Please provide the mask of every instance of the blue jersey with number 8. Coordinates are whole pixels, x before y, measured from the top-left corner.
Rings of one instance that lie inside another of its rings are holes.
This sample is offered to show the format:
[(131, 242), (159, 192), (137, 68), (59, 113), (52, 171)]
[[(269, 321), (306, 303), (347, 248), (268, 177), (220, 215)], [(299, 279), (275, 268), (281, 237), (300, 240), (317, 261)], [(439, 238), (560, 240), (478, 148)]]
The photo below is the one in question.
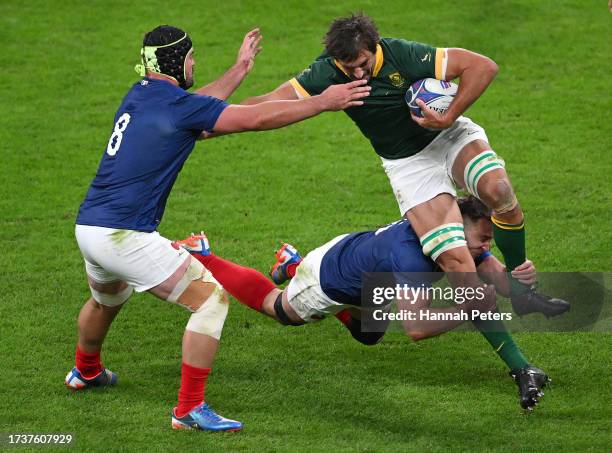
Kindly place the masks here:
[(216, 98), (192, 94), (166, 81), (146, 78), (132, 86), (116, 113), (114, 127), (96, 175), (77, 216), (76, 224), (154, 232), (163, 216), (167, 199), (180, 170), (193, 149), (196, 141), (203, 131), (212, 131), (219, 116), (226, 107), (226, 103)]

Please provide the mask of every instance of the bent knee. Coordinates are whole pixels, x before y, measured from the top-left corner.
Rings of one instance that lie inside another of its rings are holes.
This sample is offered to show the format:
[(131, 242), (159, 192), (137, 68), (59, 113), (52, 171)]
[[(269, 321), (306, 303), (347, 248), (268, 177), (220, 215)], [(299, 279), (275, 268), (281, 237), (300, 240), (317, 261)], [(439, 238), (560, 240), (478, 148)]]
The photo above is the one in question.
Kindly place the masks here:
[(156, 296), (162, 299), (182, 306), (193, 312), (199, 310), (215, 291), (219, 291), (224, 295), (223, 288), (207, 269), (195, 258), (190, 257), (167, 279), (159, 285), (149, 291)]
[(227, 297), (221, 286), (215, 282), (208, 282), (201, 280), (193, 280), (188, 286), (183, 293), (178, 296), (175, 302), (185, 307), (191, 311), (195, 311), (199, 310), (215, 291), (219, 291), (222, 297), (226, 298)]
[(481, 190), (481, 194), (491, 209), (498, 213), (506, 213), (518, 207), (518, 202), (512, 186), (505, 174), (496, 175), (492, 173), (491, 177), (486, 180), (484, 186)]

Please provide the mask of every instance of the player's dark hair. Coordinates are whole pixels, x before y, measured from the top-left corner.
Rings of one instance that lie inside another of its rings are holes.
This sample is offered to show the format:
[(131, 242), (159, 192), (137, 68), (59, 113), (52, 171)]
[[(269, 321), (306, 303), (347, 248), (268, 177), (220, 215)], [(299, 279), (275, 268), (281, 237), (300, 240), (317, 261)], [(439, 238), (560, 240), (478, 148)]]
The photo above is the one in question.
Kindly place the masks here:
[(348, 62), (356, 60), (362, 50), (368, 50), (374, 54), (376, 51), (376, 45), (380, 42), (380, 37), (376, 26), (374, 22), (371, 18), (360, 13), (347, 17), (336, 19), (331, 25), (324, 39), (324, 43), (327, 54), (341, 61)]
[(469, 218), (471, 221), (476, 222), (483, 218), (489, 219), (492, 214), (492, 210), (485, 205), (482, 201), (475, 197), (470, 195), (466, 197), (461, 197), (457, 199), (457, 202), (462, 215), (463, 216)]
[[(143, 42), (143, 47), (148, 46), (159, 47), (155, 52), (159, 66), (161, 72), (176, 79), (181, 87), (186, 88), (186, 82), (184, 76), (184, 67), (185, 59), (189, 51), (192, 47), (192, 42), (186, 32), (176, 27), (165, 25), (161, 25), (144, 35)], [(172, 43), (176, 43), (175, 45), (167, 46)]]

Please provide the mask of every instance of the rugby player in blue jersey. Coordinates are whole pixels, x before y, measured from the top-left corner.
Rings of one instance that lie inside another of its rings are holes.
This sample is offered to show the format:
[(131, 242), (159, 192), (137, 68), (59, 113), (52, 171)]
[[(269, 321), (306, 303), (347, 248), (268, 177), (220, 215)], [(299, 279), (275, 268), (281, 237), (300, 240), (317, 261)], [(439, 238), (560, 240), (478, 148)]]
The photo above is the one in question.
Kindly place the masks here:
[(237, 106), (224, 103), (252, 68), (261, 37), (257, 28), (247, 34), (240, 49), (236, 64), (217, 80), (199, 89), (193, 94), (185, 91), (193, 85), (194, 52), (191, 39), (183, 30), (169, 26), (160, 26), (145, 35), (141, 52), (142, 64), (136, 67), (143, 78), (132, 86), (116, 113), (113, 128), (94, 179), (79, 210), (75, 232), (78, 244), (83, 256), (92, 297), (85, 303), (79, 315), (76, 366), (66, 375), (65, 384), (75, 390), (112, 385), (117, 382), (117, 375), (104, 367), (99, 359), (102, 343), (113, 320), (133, 291), (147, 291), (161, 299), (176, 303), (192, 312), (184, 334), (182, 348), (182, 374), (177, 406), (172, 410), (171, 422), (174, 429), (199, 429), (217, 431), (234, 431), (242, 429), (242, 423), (219, 416), (204, 401), (204, 388), (218, 345), (228, 306), (222, 289), (209, 271), (182, 249), (178, 250), (157, 232), (172, 187), (184, 163), (192, 151), (196, 141), (208, 133), (223, 134), (252, 130), (264, 130), (278, 128), (330, 110), (339, 110), (360, 104), (371, 89), (362, 81), (331, 87), (320, 95), (307, 100), (270, 102), (254, 106)]
[[(334, 314), (348, 329), (354, 338), (364, 344), (371, 345), (378, 343), (384, 335), (386, 326), (374, 332), (362, 331), (361, 317), (373, 307), (362, 307), (362, 273), (385, 272), (401, 280), (409, 276), (405, 273), (424, 273), (435, 272), (439, 269), (432, 259), (424, 254), (418, 237), (407, 220), (404, 219), (377, 230), (339, 236), (307, 254), (303, 261), (293, 246), (286, 244), (277, 253), (277, 261), (270, 274), (277, 285), (291, 278), (289, 285), (282, 291), (260, 273), (223, 259), (210, 252), (206, 236), (202, 233), (174, 243), (189, 251), (205, 266), (229, 293), (242, 303), (286, 325), (300, 325), (321, 319), (329, 314)], [(510, 283), (504, 266), (489, 251), (493, 236), (490, 209), (473, 196), (458, 200), (465, 227), (467, 244), (481, 278), (492, 284), (501, 295), (510, 295)], [(478, 318), (472, 321), (505, 363), (519, 388), (521, 407), (531, 409), (536, 405), (548, 378), (546, 374), (529, 363), (500, 320)], [(448, 308), (428, 308), (430, 301), (425, 298), (410, 301), (398, 301), (402, 309), (424, 310), (435, 314), (469, 312), (476, 308), (482, 313), (496, 312), (495, 293), (492, 286), (488, 286), (486, 297)], [(450, 330), (463, 322), (458, 316), (439, 317), (452, 319), (404, 321), (404, 327), (413, 340), (422, 340)], [(528, 260), (512, 271), (512, 276), (529, 287), (536, 282), (536, 269)]]

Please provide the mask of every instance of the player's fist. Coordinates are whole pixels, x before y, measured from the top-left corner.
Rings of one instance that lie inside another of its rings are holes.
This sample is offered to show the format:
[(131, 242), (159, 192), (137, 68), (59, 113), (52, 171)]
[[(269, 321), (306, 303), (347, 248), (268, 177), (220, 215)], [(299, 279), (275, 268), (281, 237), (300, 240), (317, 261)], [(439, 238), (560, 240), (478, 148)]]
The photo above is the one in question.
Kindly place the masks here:
[(371, 87), (367, 85), (367, 80), (359, 80), (344, 84), (332, 85), (322, 92), (320, 96), (323, 103), (324, 110), (333, 111), (342, 110), (351, 107), (363, 105), (363, 98), (368, 96), (370, 93)]

